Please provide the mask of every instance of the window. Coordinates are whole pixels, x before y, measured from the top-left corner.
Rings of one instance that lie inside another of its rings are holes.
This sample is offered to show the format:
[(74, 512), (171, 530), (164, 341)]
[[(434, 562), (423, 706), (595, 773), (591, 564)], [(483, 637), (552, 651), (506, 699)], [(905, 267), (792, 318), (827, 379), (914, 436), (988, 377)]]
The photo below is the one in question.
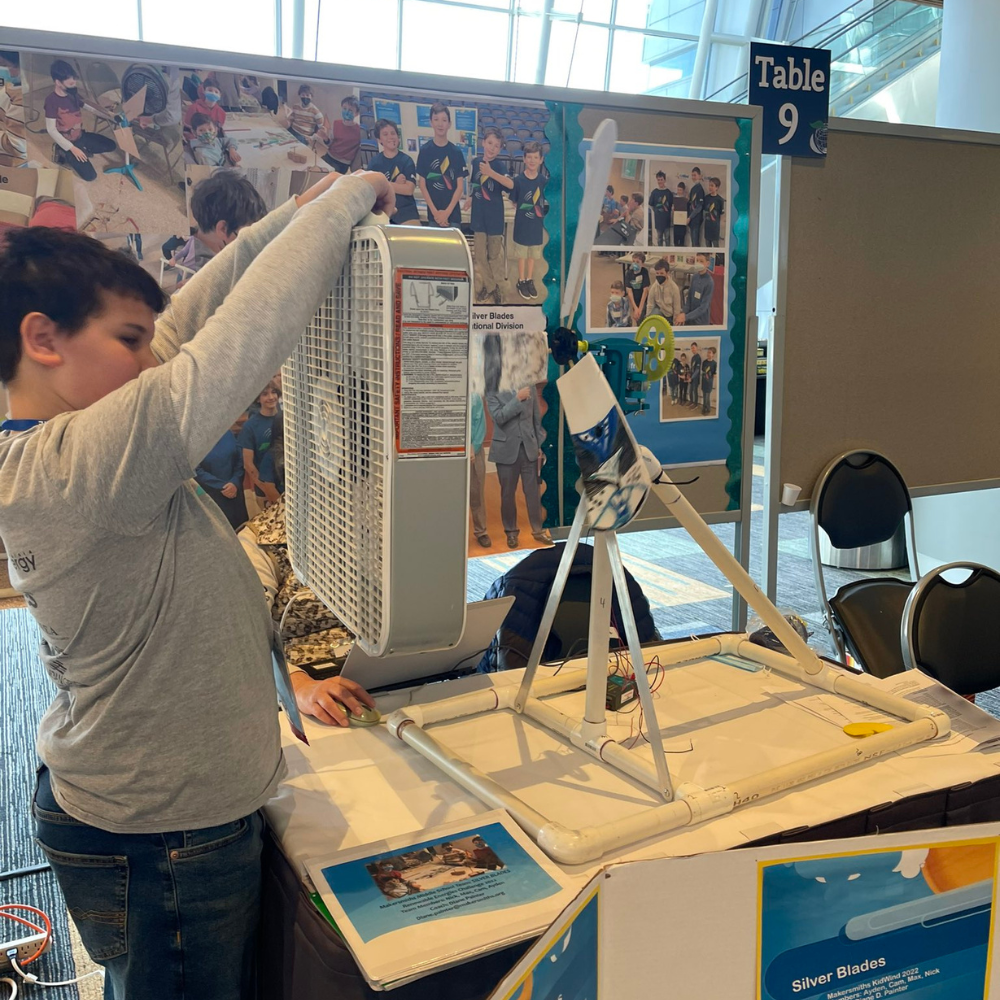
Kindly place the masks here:
[(411, 71), (490, 80), (505, 80), (507, 75), (508, 34), (511, 20), (508, 13), (438, 4), (429, 0), (403, 0), (403, 22), (401, 44), (401, 69)]
[(52, 30), (55, 26), (61, 32), (129, 39), (139, 39), (137, 0), (103, 0), (96, 4), (81, 3), (76, 0), (45, 0), (41, 2), (18, 3), (12, 0), (4, 4), (2, 16), (3, 23), (9, 27), (15, 27)]
[(679, 43), (691, 49), (691, 55), (688, 59), (682, 54), (667, 58), (662, 61), (651, 59), (652, 52), (663, 52), (665, 43), (677, 46), (676, 41), (656, 37), (648, 39), (642, 33), (618, 30), (614, 34), (611, 68), (608, 90), (616, 92), (639, 94), (643, 93), (668, 94), (675, 96), (686, 96), (686, 82), (683, 95), (672, 92), (670, 88), (690, 73), (690, 64), (693, 60), (693, 49), (690, 43)]
[(324, 4), (320, 11), (317, 51), (318, 60), (334, 63), (392, 69), (397, 68), (398, 32), (398, 0), (364, 0), (355, 4)]
[(605, 90), (605, 76), (609, 35), (608, 29), (589, 25), (563, 21), (553, 21), (544, 81), (547, 86), (570, 87), (595, 90)]
[[(274, 55), (276, 46), (276, 11), (275, 0), (240, 0), (239, 16), (233, 16), (232, 8), (223, 3), (201, 3), (193, 17), (179, 16), (179, 9), (176, 5), (156, 0), (141, 0), (143, 36), (144, 40), (181, 46), (202, 47), (211, 51), (206, 53), (206, 63), (214, 62), (218, 50), (266, 55)], [(102, 21), (105, 16), (105, 0), (98, 4), (86, 6), (87, 11), (100, 9)]]

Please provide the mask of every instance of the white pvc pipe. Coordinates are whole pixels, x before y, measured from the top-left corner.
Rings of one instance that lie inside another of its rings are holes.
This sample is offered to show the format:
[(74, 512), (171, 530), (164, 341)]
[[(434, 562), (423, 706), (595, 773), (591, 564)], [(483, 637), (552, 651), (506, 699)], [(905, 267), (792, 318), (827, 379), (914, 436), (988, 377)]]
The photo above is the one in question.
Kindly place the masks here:
[(658, 792), (661, 788), (659, 778), (653, 766), (638, 755), (630, 752), (606, 735), (595, 739), (587, 739), (583, 734), (583, 724), (552, 707), (532, 698), (525, 704), (524, 713), (549, 729), (569, 739), (573, 745)]
[(612, 602), (612, 576), (607, 539), (604, 532), (595, 532), (591, 587), (587, 669), (588, 673), (584, 719), (588, 739), (606, 732), (606, 711), (609, 652), (609, 636)]
[(735, 795), (736, 805), (743, 805), (836, 772), (847, 769), (896, 750), (900, 750), (935, 737), (938, 728), (933, 720), (923, 719), (826, 751), (808, 756), (798, 761), (729, 783), (725, 787)]
[(504, 788), (491, 778), (441, 744), (409, 719), (402, 719), (396, 729), (390, 723), (390, 731), (433, 763), (462, 787), (493, 807), (505, 809), (511, 816), (529, 835), (538, 840), (543, 829), (551, 824), (548, 820), (517, 796)]
[(761, 591), (753, 579), (714, 533), (664, 471), (654, 486), (657, 494), (691, 536), (787, 649), (810, 675), (818, 673), (824, 668), (822, 662)]
[(742, 639), (737, 645), (736, 653), (744, 658), (761, 663), (790, 678), (844, 697), (908, 721), (933, 720), (937, 729), (935, 736), (944, 735), (950, 731), (950, 720), (947, 714), (938, 709), (927, 707), (881, 690), (877, 687), (830, 665), (824, 664), (822, 672), (815, 674), (808, 674), (796, 660), (781, 653), (758, 645)]

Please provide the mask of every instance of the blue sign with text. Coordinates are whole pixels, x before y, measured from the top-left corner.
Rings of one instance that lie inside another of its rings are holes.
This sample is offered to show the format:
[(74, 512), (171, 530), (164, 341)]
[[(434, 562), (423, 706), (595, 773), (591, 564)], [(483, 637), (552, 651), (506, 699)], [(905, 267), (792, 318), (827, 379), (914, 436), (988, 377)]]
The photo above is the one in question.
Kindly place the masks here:
[(826, 157), (829, 108), (831, 58), (829, 50), (804, 48), (753, 42), (750, 47), (749, 88), (749, 103), (763, 107), (762, 151), (766, 153), (810, 157)]

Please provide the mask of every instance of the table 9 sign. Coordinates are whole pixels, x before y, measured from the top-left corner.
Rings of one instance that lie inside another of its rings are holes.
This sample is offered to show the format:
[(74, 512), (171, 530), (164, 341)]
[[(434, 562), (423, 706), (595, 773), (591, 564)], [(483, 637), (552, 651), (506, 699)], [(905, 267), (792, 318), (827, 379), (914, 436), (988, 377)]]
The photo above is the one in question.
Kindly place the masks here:
[(831, 59), (829, 50), (801, 48), (771, 44), (751, 43), (749, 78), (749, 103), (759, 105), (764, 109), (763, 123), (762, 152), (800, 156), (825, 156), (827, 151), (827, 128), (829, 113), (830, 67)]

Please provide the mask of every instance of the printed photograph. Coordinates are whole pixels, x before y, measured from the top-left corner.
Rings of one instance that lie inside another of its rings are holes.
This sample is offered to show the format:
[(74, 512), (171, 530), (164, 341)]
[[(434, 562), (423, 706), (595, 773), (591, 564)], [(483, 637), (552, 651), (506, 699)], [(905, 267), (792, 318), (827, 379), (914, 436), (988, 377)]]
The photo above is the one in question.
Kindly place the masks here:
[(140, 266), (155, 279), (163, 291), (169, 295), (179, 287), (176, 271), (170, 266), (169, 259), (163, 248), (169, 245), (174, 238), (173, 234), (141, 234), (136, 231), (122, 234), (102, 234), (94, 237), (106, 246), (118, 252)]
[(729, 163), (709, 160), (682, 160), (651, 157), (648, 161), (649, 186), (647, 196), (649, 211), (645, 242), (652, 247), (720, 248), (728, 246), (729, 221), (727, 211), (730, 188)]
[(0, 233), (9, 228), (36, 226), (59, 228), (75, 231), (77, 227), (76, 196), (74, 176), (70, 171), (53, 168), (19, 168), (0, 174)]
[(541, 421), (548, 408), (542, 394), (547, 375), (548, 353), (544, 335), (528, 333), (492, 334), (474, 337), (470, 359), (471, 414), (470, 455), (470, 557), (527, 548), (550, 547), (553, 543), (542, 504), (545, 432)]
[(30, 54), (22, 59), (22, 87), (29, 112), (26, 132), (28, 165), (57, 165), (73, 172), (78, 179), (76, 201), (78, 229), (91, 233), (140, 232), (169, 232), (184, 222), (184, 162), (179, 71), (174, 67), (70, 57)]
[(646, 244), (646, 214), (647, 158), (614, 157), (602, 204), (601, 215), (594, 243), (599, 246), (629, 246)]
[(660, 380), (660, 422), (673, 421), (714, 419), (718, 418), (718, 380), (721, 337), (683, 338), (675, 335), (673, 359), (664, 378)]
[(0, 167), (18, 167), (23, 165), (27, 158), (27, 138), (21, 81), (20, 52), (0, 49)]
[(380, 859), (365, 864), (370, 876), (384, 896), (393, 899), (457, 883), (489, 871), (502, 870), (505, 865), (482, 836), (478, 835), (425, 846), (420, 849)]
[(710, 251), (672, 251), (635, 248), (619, 251), (595, 250), (591, 253), (586, 291), (587, 333), (609, 333), (635, 329), (649, 315), (663, 316), (674, 327), (724, 327), (726, 322), (726, 254)]
[(476, 304), (540, 303), (545, 297), (543, 281), (547, 268), (543, 256), (547, 235), (543, 224), (549, 205), (545, 192), (549, 174), (544, 162), (550, 146), (544, 131), (550, 112), (541, 104), (499, 104), (466, 96), (440, 97), (362, 89), (360, 98), (362, 136), (360, 166), (385, 173), (396, 189), (396, 212), (391, 221), (398, 224), (460, 227), (470, 243), (474, 264)]
[[(288, 116), (282, 113), (278, 81), (273, 78), (182, 67), (180, 71), (184, 132), (184, 161), (187, 166), (234, 167), (269, 169), (311, 165), (313, 157), (290, 158), (289, 152), (297, 148), (298, 141), (287, 128)], [(322, 172), (329, 170), (329, 166), (318, 162), (316, 169)]]

